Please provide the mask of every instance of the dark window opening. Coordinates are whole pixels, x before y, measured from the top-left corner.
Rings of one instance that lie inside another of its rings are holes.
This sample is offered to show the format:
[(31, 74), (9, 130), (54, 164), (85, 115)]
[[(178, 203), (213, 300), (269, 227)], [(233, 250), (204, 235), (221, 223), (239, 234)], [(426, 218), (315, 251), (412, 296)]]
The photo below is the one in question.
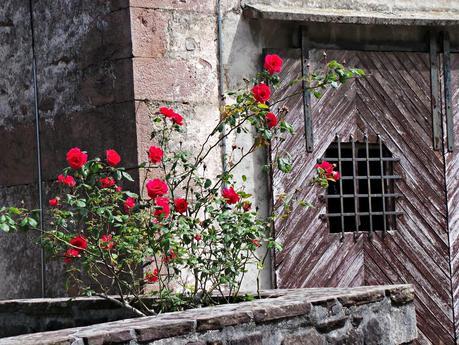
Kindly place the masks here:
[(341, 178), (338, 182), (330, 182), (327, 193), (327, 215), (331, 233), (363, 231), (387, 231), (396, 229), (396, 223), (395, 198), (399, 196), (394, 192), (394, 183), (399, 177), (394, 174), (394, 164), (397, 160), (380, 140), (376, 143), (369, 143), (367, 138), (364, 143), (354, 141), (343, 143), (337, 139), (326, 151), (323, 159), (336, 165), (335, 170), (340, 172)]

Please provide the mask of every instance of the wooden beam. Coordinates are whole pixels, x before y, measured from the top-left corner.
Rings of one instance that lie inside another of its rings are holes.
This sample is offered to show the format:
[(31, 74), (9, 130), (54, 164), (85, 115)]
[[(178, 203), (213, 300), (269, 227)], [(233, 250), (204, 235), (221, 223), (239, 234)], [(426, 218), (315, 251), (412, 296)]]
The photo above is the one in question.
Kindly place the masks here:
[[(306, 152), (313, 152), (314, 144), (313, 129), (312, 120), (311, 97), (310, 90), (308, 90), (309, 84), (307, 81), (303, 80), (302, 84), (303, 88), (303, 99), (304, 119), (304, 123), (306, 146)], [(308, 35), (306, 26), (300, 28), (302, 63), (302, 72), (303, 78), (309, 74), (309, 42)]]
[(439, 89), (438, 66), (438, 58), (437, 54), (438, 50), (437, 43), (437, 37), (436, 33), (432, 31), (429, 36), (430, 58), (430, 65), (431, 87), (431, 99), (432, 121), (433, 149), (439, 151), (442, 143), (442, 136), (440, 104)]
[(447, 148), (449, 152), (453, 152), (454, 148), (455, 137), (454, 128), (452, 108), (452, 101), (451, 78), (451, 70), (450, 47), (449, 34), (446, 30), (442, 35), (443, 41), (443, 64), (444, 86), (445, 111), (446, 115), (447, 141)]

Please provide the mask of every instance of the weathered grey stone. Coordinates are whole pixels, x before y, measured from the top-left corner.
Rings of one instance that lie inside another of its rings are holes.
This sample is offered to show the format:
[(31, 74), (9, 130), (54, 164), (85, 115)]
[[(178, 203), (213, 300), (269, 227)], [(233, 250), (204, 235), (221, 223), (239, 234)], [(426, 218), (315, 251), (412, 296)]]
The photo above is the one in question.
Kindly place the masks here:
[(308, 314), (311, 310), (312, 307), (310, 303), (293, 303), (286, 306), (269, 305), (264, 308), (257, 308), (253, 310), (254, 320), (256, 322), (265, 322), (285, 318)]
[(239, 324), (247, 323), (252, 320), (252, 316), (248, 313), (243, 311), (243, 312), (236, 311), (234, 312), (227, 312), (220, 315), (205, 314), (196, 318), (197, 323), (196, 328), (197, 331), (204, 331), (217, 329), (221, 329), (225, 327), (234, 325)]
[(333, 318), (325, 319), (324, 321), (316, 323), (316, 327), (320, 332), (324, 333), (327, 333), (332, 331), (338, 328), (344, 327), (345, 324), (348, 319), (348, 317), (339, 317), (337, 318)]
[(392, 303), (396, 305), (403, 304), (410, 302), (414, 300), (414, 291), (408, 288), (400, 287), (401, 288), (394, 289), (390, 291), (390, 296)]
[(286, 336), (283, 340), (281, 344), (282, 345), (324, 345), (327, 343), (324, 337), (322, 336), (313, 329), (308, 330), (308, 331), (301, 334), (291, 335)]
[(135, 332), (137, 336), (137, 340), (141, 342), (152, 341), (160, 339), (173, 337), (179, 335), (190, 333), (194, 329), (195, 325), (195, 321), (181, 320), (169, 320), (167, 321), (158, 321), (147, 325), (135, 327)]
[(247, 344), (254, 345), (262, 345), (263, 337), (264, 336), (260, 333), (257, 333), (253, 334), (245, 334), (234, 339), (231, 339), (228, 341), (228, 345), (249, 345)]

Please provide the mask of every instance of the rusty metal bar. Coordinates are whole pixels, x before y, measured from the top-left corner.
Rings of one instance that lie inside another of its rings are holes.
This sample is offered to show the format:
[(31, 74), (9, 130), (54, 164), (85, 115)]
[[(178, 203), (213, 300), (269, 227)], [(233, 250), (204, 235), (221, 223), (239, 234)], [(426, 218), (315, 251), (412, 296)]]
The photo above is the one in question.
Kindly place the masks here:
[[(340, 217), (341, 215), (348, 216), (353, 216), (357, 214), (357, 215), (362, 216), (366, 216), (370, 215), (370, 214), (370, 212), (348, 212), (344, 213), (326, 213), (321, 215), (321, 216), (332, 217)], [(388, 215), (403, 215), (404, 213), (400, 211), (386, 211), (385, 214)], [(375, 211), (377, 212), (372, 211), (371, 214), (372, 215), (383, 215), (383, 212)]]
[(450, 46), (449, 33), (445, 31), (442, 35), (443, 41), (443, 63), (444, 85), (445, 112), (446, 114), (447, 141), (447, 148), (449, 152), (453, 152), (454, 148), (455, 137), (453, 117), (452, 108), (452, 101), (451, 78), (451, 69), (450, 50)]
[(367, 159), (366, 163), (367, 177), (368, 198), (369, 221), (370, 227), (369, 231), (369, 236), (371, 239), (373, 231), (372, 204), (371, 188), (370, 171), (369, 150), (368, 136), (366, 133), (364, 137), (365, 143), (365, 155)]
[(432, 31), (429, 36), (430, 58), (430, 66), (431, 88), (431, 99), (432, 123), (433, 149), (438, 151), (441, 147), (442, 141), (441, 135), (442, 136), (440, 104), (439, 94), (438, 61), (437, 53), (438, 51), (436, 34)]
[[(350, 161), (365, 162), (368, 160), (365, 158), (360, 158), (356, 157), (355, 159), (349, 158), (341, 158), (342, 161), (345, 162), (344, 161), (348, 162)], [(399, 162), (400, 160), (399, 158), (387, 157), (383, 157), (383, 161), (386, 162)], [(326, 160), (330, 162), (337, 162), (338, 158), (332, 157), (327, 157)], [(369, 157), (368, 161), (380, 161), (380, 158), (378, 157)]]
[[(314, 147), (313, 128), (312, 120), (311, 97), (310, 92), (307, 88), (310, 86), (304, 78), (302, 82), (303, 92), (303, 100), (304, 122), (305, 135), (306, 145), (306, 152), (312, 152)], [(300, 27), (301, 43), (302, 67), (302, 74), (303, 78), (309, 74), (309, 40), (306, 27)]]
[(357, 213), (359, 209), (359, 201), (358, 196), (357, 181), (356, 177), (357, 177), (356, 161), (357, 155), (356, 153), (355, 142), (354, 138), (351, 134), (352, 150), (352, 154), (353, 176), (353, 192), (354, 202), (355, 220), (355, 224), (356, 228), (354, 234), (354, 238), (355, 240), (358, 235), (360, 222), (360, 219)]
[[(339, 135), (336, 135), (336, 139), (338, 148), (338, 170), (340, 174), (342, 174), (342, 170), (341, 155), (342, 157), (341, 148), (341, 141)], [(339, 188), (340, 208), (340, 212), (342, 213), (344, 212), (343, 193), (343, 181), (340, 177), (339, 182)], [(341, 216), (341, 240), (344, 240), (344, 216)]]
[[(396, 197), (394, 198), (400, 197), (403, 195), (399, 193), (386, 193), (384, 194), (372, 194), (372, 197), (382, 197), (389, 198)], [(356, 198), (363, 197), (361, 198), (366, 197), (369, 195), (367, 194), (343, 194), (342, 198), (347, 198), (358, 197)], [(330, 199), (338, 198), (341, 196), (337, 195), (326, 195), (325, 198)]]
[[(381, 178), (381, 194), (382, 198), (383, 216), (383, 234), (387, 233), (386, 232), (387, 227), (386, 220), (386, 214), (385, 185), (385, 180)], [(383, 156), (383, 150), (382, 141), (380, 135), (378, 135), (379, 152), (380, 162), (380, 172), (381, 176), (384, 176)]]
[[(356, 178), (357, 180), (366, 179), (364, 180), (369, 179), (371, 180), (376, 179), (383, 179), (390, 180), (401, 179), (401, 176), (399, 175), (385, 175), (381, 176), (379, 175), (377, 176), (368, 176), (370, 177), (364, 176), (356, 176)], [(341, 178), (344, 180), (349, 180), (354, 178), (351, 176), (345, 176)]]

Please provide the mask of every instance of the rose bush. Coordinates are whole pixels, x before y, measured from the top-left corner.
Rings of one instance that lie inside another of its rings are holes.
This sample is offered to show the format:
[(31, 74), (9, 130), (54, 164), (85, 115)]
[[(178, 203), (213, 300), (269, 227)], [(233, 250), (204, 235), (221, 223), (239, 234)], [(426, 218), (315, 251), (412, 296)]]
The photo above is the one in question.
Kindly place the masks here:
[[(97, 294), (134, 311), (140, 315), (152, 314), (162, 310), (173, 310), (234, 300), (238, 295), (242, 280), (249, 264), (253, 263), (261, 270), (269, 250), (280, 248), (272, 235), (272, 224), (276, 214), (263, 220), (252, 206), (252, 196), (245, 191), (246, 177), (233, 176), (234, 169), (248, 156), (261, 147), (269, 147), (271, 141), (293, 133), (293, 127), (285, 121), (285, 110), (275, 114), (270, 107), (271, 90), (278, 85), (283, 60), (275, 54), (266, 56), (263, 70), (243, 90), (229, 94), (235, 101), (224, 107), (220, 120), (194, 156), (173, 140), (183, 134), (185, 118), (170, 107), (162, 107), (157, 111), (146, 101), (151, 112), (153, 145), (145, 153), (145, 162), (138, 166), (144, 177), (139, 194), (123, 189), (123, 183), (134, 180), (121, 165), (123, 159), (115, 149), (107, 149), (104, 158), (92, 157), (80, 148), (71, 148), (66, 155), (68, 166), (57, 178), (56, 193), (49, 201), (49, 223), (42, 235), (42, 244), (65, 263), (71, 284), (79, 287), (81, 293)], [(210, 176), (205, 161), (229, 135), (242, 132), (254, 134), (253, 145), (247, 150), (242, 150), (239, 158), (230, 162), (229, 169), (216, 176)], [(324, 73), (308, 76), (309, 87), (316, 95), (328, 85), (336, 86), (350, 78), (362, 75), (362, 70), (347, 69), (333, 60)], [(35, 214), (21, 208), (1, 208), (0, 213), (0, 230), (11, 231), (22, 228), (38, 228)], [(316, 167), (318, 173), (315, 182), (322, 186), (340, 178), (331, 165), (324, 162)], [(292, 168), (288, 157), (278, 156), (270, 167), (289, 172)], [(145, 304), (142, 297), (146, 292), (158, 297), (156, 304)], [(262, 246), (267, 247), (262, 256), (258, 249)], [(119, 294), (119, 299), (112, 298), (112, 294)]]

